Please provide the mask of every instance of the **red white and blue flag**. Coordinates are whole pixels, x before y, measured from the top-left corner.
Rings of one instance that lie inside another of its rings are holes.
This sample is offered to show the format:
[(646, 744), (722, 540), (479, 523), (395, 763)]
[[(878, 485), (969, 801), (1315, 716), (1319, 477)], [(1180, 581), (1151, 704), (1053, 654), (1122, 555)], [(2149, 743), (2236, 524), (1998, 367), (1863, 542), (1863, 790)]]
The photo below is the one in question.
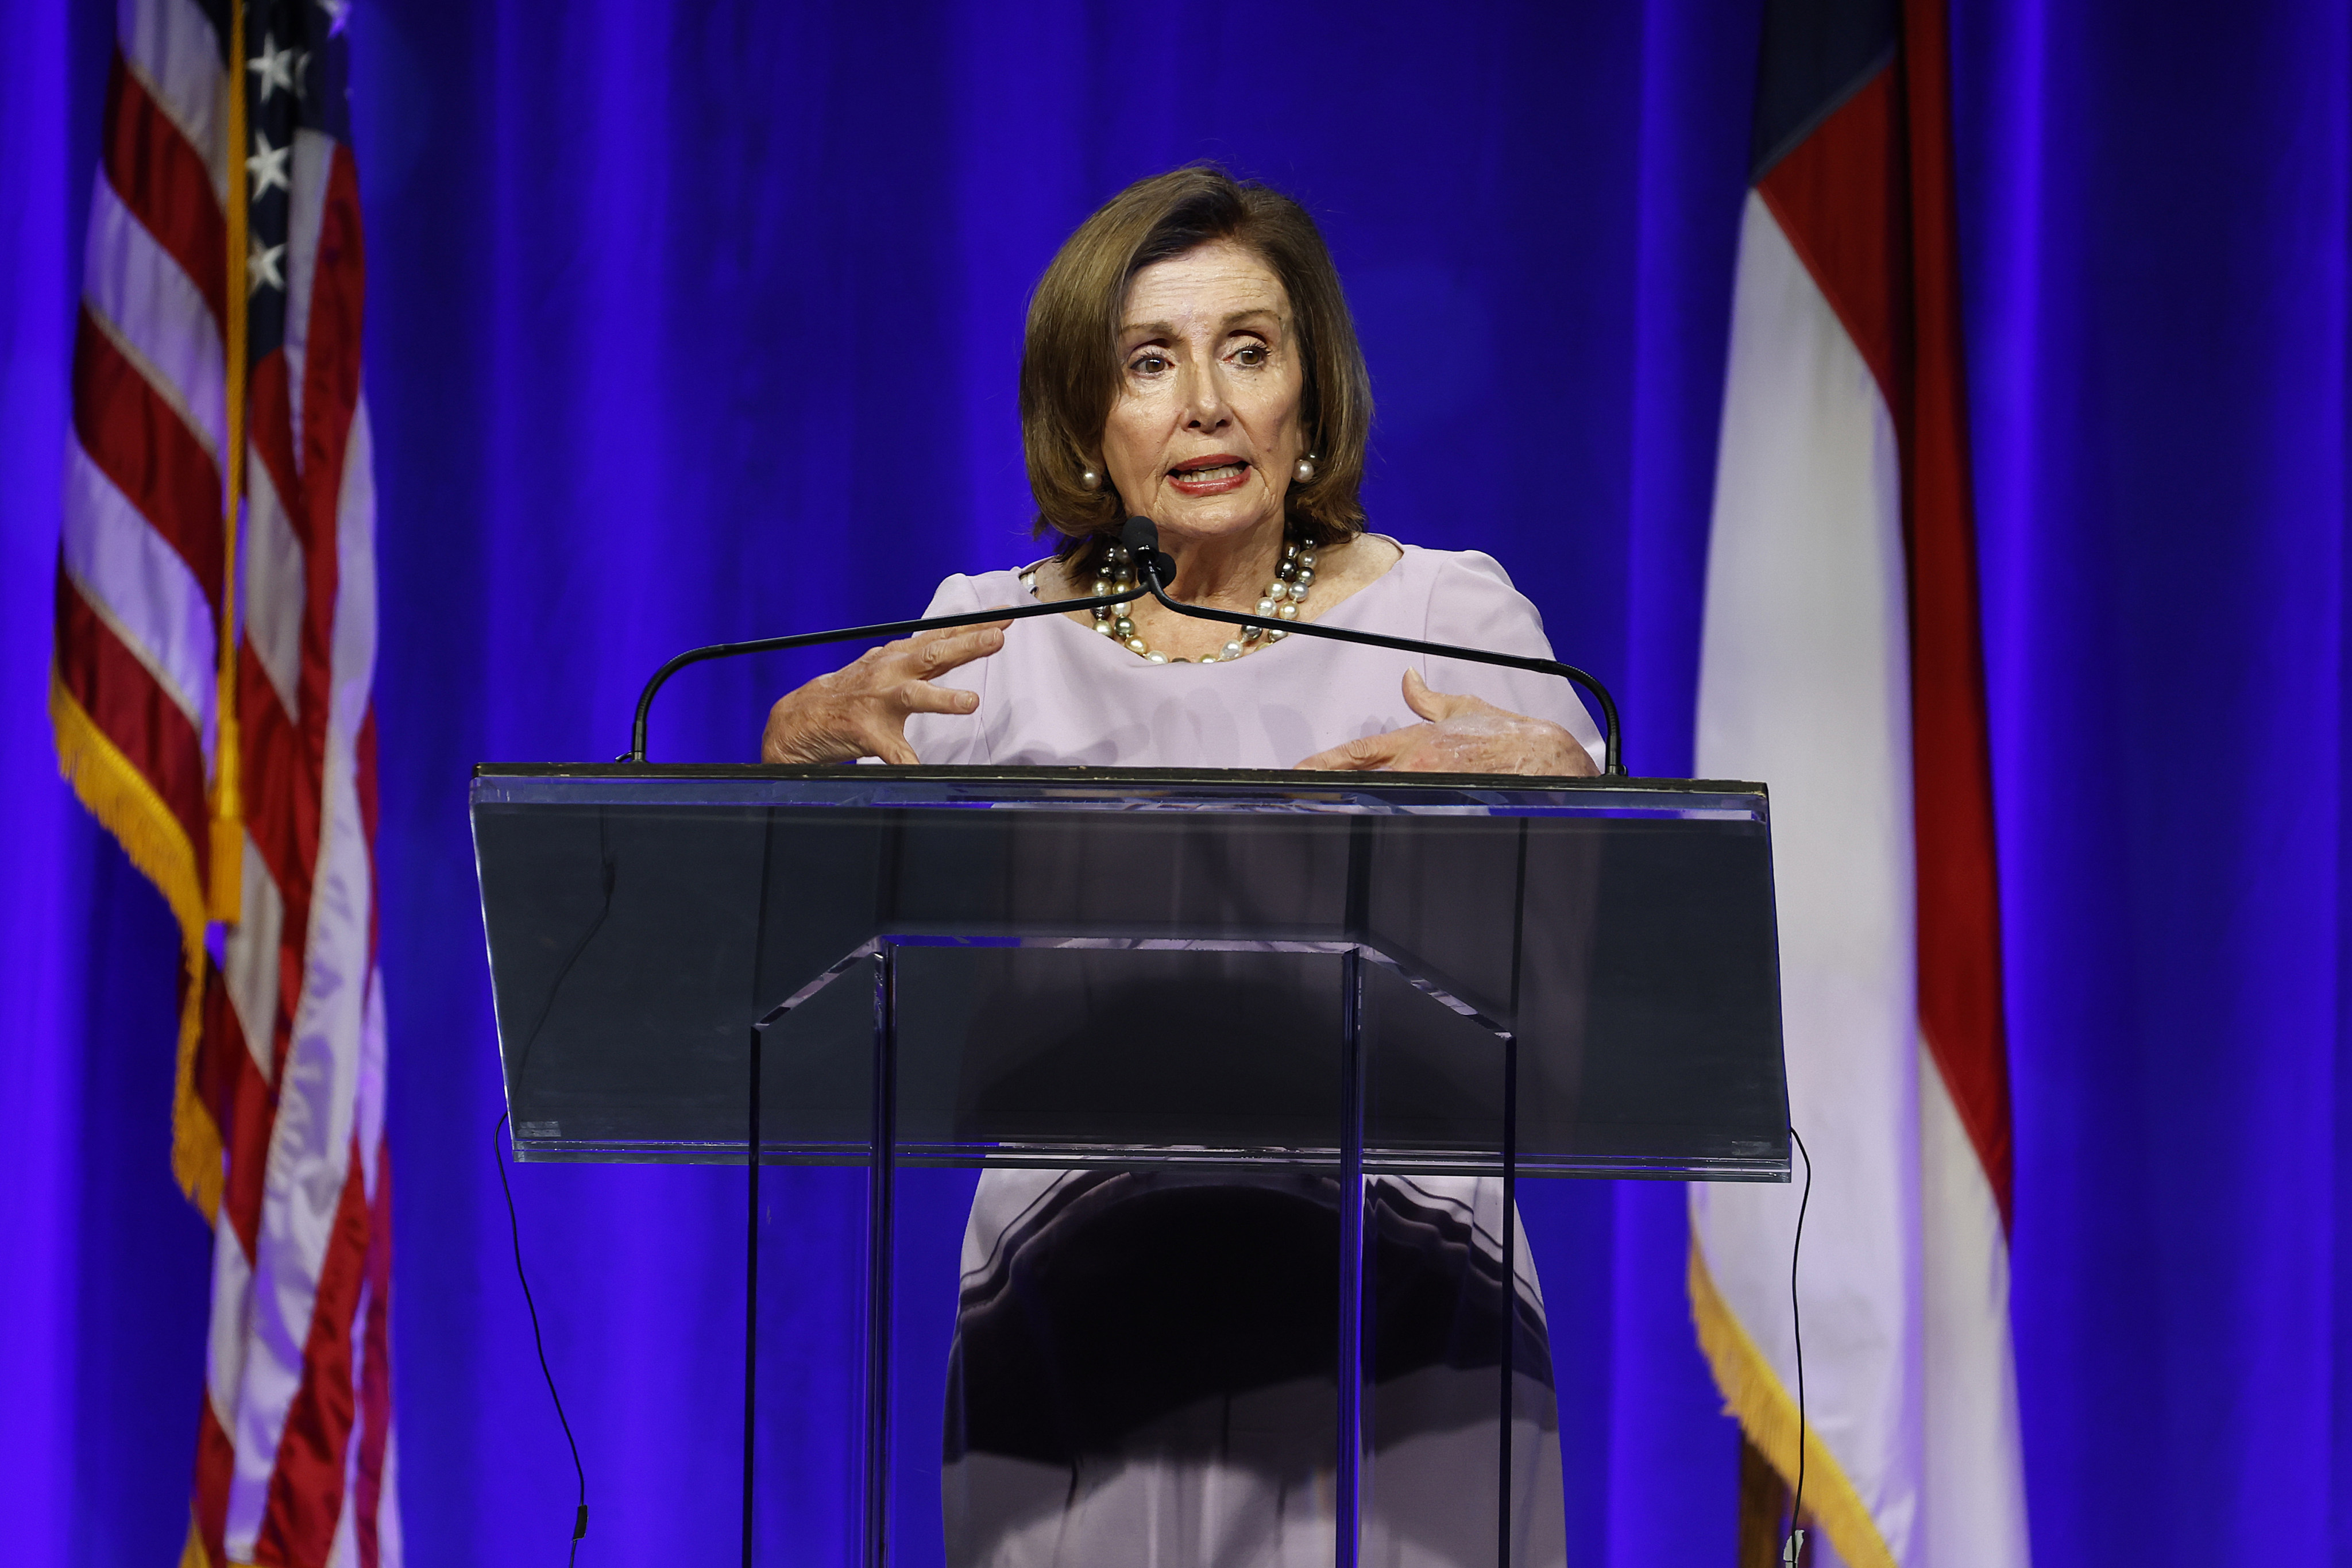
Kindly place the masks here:
[(384, 1019), (377, 952), (373, 677), (377, 626), (372, 455), (360, 372), (363, 258), (345, 85), (347, 0), (120, 0), (74, 369), (75, 437), (68, 456), (51, 706), (61, 764), (79, 794), (162, 890), (182, 927), (186, 969), (172, 1154), (178, 1179), (214, 1226), (214, 1284), (185, 1566), (400, 1563), (389, 1367), (390, 1184), (383, 1134)]
[[(1866, 1568), (2025, 1568), (2029, 1556), (2008, 1303), (2011, 1138), (1991, 795), (1974, 553), (1943, 0), (1770, 0), (1739, 255), (1708, 574), (1696, 761), (1701, 775), (1764, 779), (1771, 788), (1791, 1115), (1814, 1165), (1801, 1279), (1806, 1394), (1805, 1502), (1835, 1561)], [(1787, 1479), (1800, 1456), (1788, 1264), (1799, 1196), (1791, 1188), (1696, 1187), (1691, 1296), (1703, 1349), (1751, 1445)]]

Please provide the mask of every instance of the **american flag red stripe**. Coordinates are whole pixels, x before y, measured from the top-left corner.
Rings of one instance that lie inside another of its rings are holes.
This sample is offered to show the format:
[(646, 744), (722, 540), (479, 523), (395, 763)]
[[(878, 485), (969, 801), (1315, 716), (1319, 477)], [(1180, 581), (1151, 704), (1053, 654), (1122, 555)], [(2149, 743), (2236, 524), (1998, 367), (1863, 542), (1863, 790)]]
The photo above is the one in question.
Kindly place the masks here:
[[(274, 769), (249, 771), (247, 783), (248, 839), (284, 901), (287, 921), (298, 931), (308, 921), (308, 882), (299, 872), (312, 860), (318, 839), (318, 793), (316, 773), (308, 768), (303, 743), (286, 706), (274, 691), (268, 676), (248, 645), (241, 653), (239, 687), (241, 721), (247, 756), (282, 763)], [(299, 962), (288, 972), (286, 1014), (290, 1017), (299, 982)], [(299, 961), (299, 946), (288, 956)]]
[(227, 249), (225, 219), (205, 162), (117, 51), (110, 70), (101, 150), (103, 177), (152, 237), (182, 266), (210, 308), (216, 332), (226, 319)]
[[(123, 0), (110, 79), (75, 374), (76, 416), (60, 561), (53, 708), (66, 772), (168, 897), (187, 935), (191, 975), (173, 1160), (215, 1234), (211, 1322), (185, 1565), (399, 1564), (395, 1431), (389, 1400), (390, 1179), (383, 1138), (383, 1006), (377, 957), (372, 687), (375, 644), (372, 455), (360, 380), (364, 250), (344, 90), (343, 4), (260, 0)], [(242, 435), (242, 526), (225, 525), (232, 431)], [(234, 634), (234, 710), (219, 712), (223, 628)], [(236, 886), (236, 920), (208, 930), (204, 913)], [(242, 830), (219, 837), (214, 816), (241, 795)], [(240, 776), (236, 795), (208, 787), (224, 770)], [(213, 865), (214, 845), (235, 846), (236, 863)]]
[(61, 571), (58, 586), (58, 679), (60, 690), (119, 750), (137, 776), (150, 785), (185, 843), (201, 843), (205, 828), (205, 776), (201, 737), (138, 658)]
[(325, 1562), (341, 1510), (348, 1451), (355, 1418), (355, 1369), (351, 1325), (359, 1322), (371, 1216), (356, 1136), (349, 1143), (349, 1170), (335, 1213), (334, 1228), (317, 1288), (310, 1338), (303, 1348), (301, 1383), (286, 1413), (256, 1553), (258, 1560), (293, 1563)]
[(1906, 0), (1905, 83), (1915, 132), (1907, 141), (1914, 359), (1906, 481), (1910, 567), (1920, 1008), (1923, 1030), (2007, 1227), (2012, 1213), (2013, 1154), (1990, 749), (1978, 579), (1961, 308), (1948, 41), (1942, 5)]
[(77, 336), (73, 380), (76, 437), (93, 463), (184, 562), (217, 616), (224, 570), (222, 529), (209, 515), (220, 507), (220, 475), (213, 455), (142, 370), (129, 359), (87, 306), (81, 312)]
[[(226, 1561), (224, 1541), (228, 1488), (235, 1468), (235, 1447), (218, 1417), (213, 1402), (207, 1397), (201, 1406), (195, 1475), (192, 1547), (202, 1553), (196, 1563), (219, 1563)], [(192, 1552), (184, 1554), (184, 1568), (187, 1568)]]

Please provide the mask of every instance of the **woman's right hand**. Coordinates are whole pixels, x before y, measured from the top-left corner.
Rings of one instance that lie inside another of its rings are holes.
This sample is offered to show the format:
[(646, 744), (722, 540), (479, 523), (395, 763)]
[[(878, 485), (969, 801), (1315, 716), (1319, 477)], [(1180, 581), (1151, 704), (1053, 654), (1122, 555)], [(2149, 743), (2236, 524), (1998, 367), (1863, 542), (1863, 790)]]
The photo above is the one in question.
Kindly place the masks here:
[(811, 681), (779, 700), (772, 708), (762, 737), (762, 762), (803, 765), (844, 763), (872, 755), (889, 764), (914, 765), (919, 760), (904, 737), (904, 723), (909, 713), (925, 712), (968, 715), (979, 706), (974, 692), (931, 684), (934, 678), (1001, 649), (1009, 621), (919, 634), (871, 649), (847, 667)]

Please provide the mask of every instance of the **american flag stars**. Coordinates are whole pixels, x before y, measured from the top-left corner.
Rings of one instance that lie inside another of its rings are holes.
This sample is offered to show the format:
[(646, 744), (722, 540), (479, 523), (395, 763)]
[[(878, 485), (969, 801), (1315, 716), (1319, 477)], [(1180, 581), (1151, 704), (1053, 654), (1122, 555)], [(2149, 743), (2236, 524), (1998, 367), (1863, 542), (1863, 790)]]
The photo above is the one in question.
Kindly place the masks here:
[(247, 194), (247, 291), (250, 305), (247, 323), (248, 363), (260, 365), (292, 332), (298, 353), (306, 323), (286, 318), (296, 270), (305, 262), (325, 196), (323, 185), (332, 146), (349, 143), (343, 25), (348, 19), (348, 3), (322, 4), (318, 0), (247, 0), (242, 84), (250, 146), (245, 163)]
[(283, 291), (286, 285), (279, 267), (288, 247), (284, 244), (264, 246), (256, 239), (249, 243), (247, 257), (248, 294), (266, 287)]
[(298, 79), (302, 61), (301, 52), (291, 47), (282, 50), (275, 48), (274, 36), (265, 33), (260, 54), (247, 62), (247, 70), (257, 77), (260, 103), (268, 104), (274, 89), (282, 89), (299, 97)]
[(245, 163), (251, 182), (250, 194), (257, 200), (272, 188), (291, 192), (289, 163), (292, 153), (291, 144), (272, 148), (264, 134), (257, 131), (253, 138), (254, 152)]

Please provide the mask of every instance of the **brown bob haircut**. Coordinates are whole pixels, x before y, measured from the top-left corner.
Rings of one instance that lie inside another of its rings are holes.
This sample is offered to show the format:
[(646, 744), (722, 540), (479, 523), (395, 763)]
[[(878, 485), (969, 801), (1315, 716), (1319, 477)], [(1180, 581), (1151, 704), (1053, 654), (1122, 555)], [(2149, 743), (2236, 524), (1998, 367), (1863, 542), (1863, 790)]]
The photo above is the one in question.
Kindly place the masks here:
[(1288, 296), (1304, 367), (1299, 426), (1315, 461), (1316, 478), (1286, 489), (1286, 508), (1289, 528), (1315, 543), (1329, 543), (1364, 530), (1360, 495), (1371, 415), (1370, 379), (1337, 272), (1318, 227), (1299, 203), (1256, 182), (1237, 181), (1214, 164), (1197, 163), (1139, 182), (1115, 195), (1075, 231), (1046, 268), (1030, 302), (1020, 376), (1019, 397), (1027, 474), (1039, 507), (1037, 531), (1056, 531), (1069, 540), (1066, 552), (1094, 536), (1115, 532), (1129, 512), (1110, 484), (1090, 492), (1079, 482), (1086, 468), (1101, 468), (1101, 440), (1120, 383), (1115, 337), (1129, 283), (1139, 270), (1213, 241), (1230, 240), (1253, 251), (1275, 273)]

